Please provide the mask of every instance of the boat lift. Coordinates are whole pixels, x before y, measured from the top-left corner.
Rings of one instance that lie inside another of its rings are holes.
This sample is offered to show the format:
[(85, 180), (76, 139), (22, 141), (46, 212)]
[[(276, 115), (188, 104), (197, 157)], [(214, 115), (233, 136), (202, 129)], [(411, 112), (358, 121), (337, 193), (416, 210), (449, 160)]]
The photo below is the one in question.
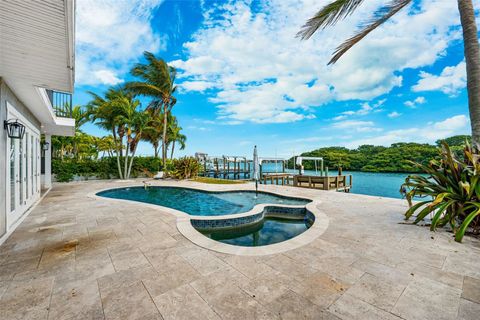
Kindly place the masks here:
[(320, 176), (328, 176), (328, 166), (325, 171), (324, 168), (324, 158), (320, 157), (319, 157), (297, 156), (295, 162), (299, 169), (299, 174), (302, 175), (304, 174), (304, 169), (303, 164), (302, 164), (304, 160), (313, 160), (314, 162), (315, 170), (315, 174), (318, 175), (318, 162), (320, 162)]
[(252, 161), (247, 159), (245, 156), (208, 156), (208, 154), (199, 152), (195, 154), (195, 155), (200, 164), (202, 165), (203, 169), (202, 175), (207, 177), (212, 176), (217, 178), (229, 179), (227, 178), (239, 179), (242, 174), (244, 179), (250, 176), (251, 169), (251, 165)]
[[(343, 175), (340, 168), (337, 176), (329, 176), (328, 171), (328, 167), (324, 168), (324, 161), (322, 157), (317, 157), (297, 156), (295, 162), (299, 169), (299, 174), (293, 177), (293, 185), (297, 187), (302, 187), (325, 190), (332, 190), (350, 192), (352, 185), (352, 175)], [(304, 160), (313, 160), (315, 163), (315, 175), (304, 175), (303, 164), (302, 164)], [(320, 162), (320, 175), (319, 173), (318, 162)]]
[[(269, 180), (271, 184), (283, 184), (281, 185), (290, 184), (291, 178), (293, 181), (293, 175), (286, 172), (286, 164), (288, 160), (283, 158), (269, 158), (263, 157), (265, 158), (259, 158), (260, 175), (260, 179), (261, 183), (266, 184)], [(275, 163), (275, 171), (265, 171), (264, 165), (270, 163)], [(277, 164), (281, 162), (281, 173), (277, 169)]]

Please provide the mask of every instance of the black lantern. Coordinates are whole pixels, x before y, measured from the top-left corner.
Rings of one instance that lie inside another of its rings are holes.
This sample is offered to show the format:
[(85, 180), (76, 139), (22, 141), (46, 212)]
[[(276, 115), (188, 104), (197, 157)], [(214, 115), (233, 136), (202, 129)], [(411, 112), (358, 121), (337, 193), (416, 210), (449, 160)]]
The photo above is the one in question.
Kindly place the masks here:
[(4, 129), (7, 130), (8, 137), (14, 139), (23, 139), (23, 138), (25, 131), (25, 126), (18, 121), (18, 119), (14, 120), (5, 120), (4, 123)]
[(49, 148), (49, 142), (44, 142), (42, 146), (42, 150), (45, 151), (47, 151)]

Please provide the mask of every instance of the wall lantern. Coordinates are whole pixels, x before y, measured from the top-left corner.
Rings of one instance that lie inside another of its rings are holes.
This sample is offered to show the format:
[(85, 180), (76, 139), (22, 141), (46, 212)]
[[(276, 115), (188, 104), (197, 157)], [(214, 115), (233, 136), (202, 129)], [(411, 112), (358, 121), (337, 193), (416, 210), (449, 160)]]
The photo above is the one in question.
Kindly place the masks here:
[(42, 149), (43, 151), (47, 151), (49, 148), (49, 142), (44, 142), (42, 145)]
[(4, 123), (4, 128), (7, 132), (9, 138), (16, 139), (23, 139), (23, 138), (25, 131), (25, 126), (18, 121), (18, 119), (14, 120), (5, 120)]

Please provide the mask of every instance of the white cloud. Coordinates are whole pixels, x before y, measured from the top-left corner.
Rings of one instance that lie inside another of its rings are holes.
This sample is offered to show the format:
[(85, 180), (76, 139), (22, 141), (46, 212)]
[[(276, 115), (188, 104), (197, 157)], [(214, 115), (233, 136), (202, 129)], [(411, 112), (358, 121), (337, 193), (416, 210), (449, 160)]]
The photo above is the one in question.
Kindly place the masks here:
[(206, 83), (195, 86), (192, 82), (207, 82), (209, 87), (219, 89), (210, 91), (211, 102), (218, 104), (220, 117), (237, 122), (253, 121), (262, 123), (298, 121), (306, 118), (310, 113), (309, 108), (333, 101), (343, 101), (352, 99), (369, 100), (389, 92), (393, 88), (401, 85), (403, 79), (399, 73), (406, 68), (417, 68), (432, 64), (440, 57), (444, 56), (449, 43), (462, 35), (453, 27), (459, 24), (456, 3), (449, 1), (422, 1), (414, 16), (405, 9), (390, 21), (364, 39), (333, 66), (326, 65), (336, 46), (351, 35), (355, 27), (384, 2), (379, 0), (364, 2), (357, 12), (335, 26), (318, 33), (308, 41), (301, 41), (295, 38), (296, 33), (304, 22), (314, 14), (324, 4), (314, 0), (274, 0), (260, 3), (254, 7), (261, 12), (253, 11), (247, 2), (241, 1), (215, 6), (204, 13), (204, 24), (183, 47), (188, 57), (185, 61), (178, 60), (171, 62), (180, 69), (179, 79), (187, 82), (184, 90), (205, 91)]
[(439, 139), (445, 138), (454, 135), (461, 134), (465, 134), (469, 132), (469, 120), (467, 116), (463, 115), (457, 115), (438, 122), (432, 123), (422, 127), (414, 127), (388, 131), (380, 135), (353, 140), (344, 145), (348, 147), (356, 147), (360, 145), (367, 144), (382, 145), (387, 146), (393, 143), (400, 142), (406, 142), (431, 143)]
[(370, 121), (348, 120), (344, 120), (346, 121), (340, 121), (333, 124), (332, 123), (332, 128), (337, 129), (343, 129), (348, 131), (365, 132), (378, 132), (383, 130), (380, 128), (375, 127), (375, 126), (374, 122)]
[(360, 109), (353, 111), (352, 110), (343, 112), (338, 116), (333, 118), (333, 120), (341, 120), (346, 118), (349, 116), (353, 116), (355, 115), (360, 116), (364, 116), (369, 114), (373, 112), (380, 112), (384, 110), (380, 108), (382, 107), (386, 101), (386, 99), (382, 99), (374, 103), (365, 102), (361, 104), (360, 105)]
[(209, 128), (200, 126), (196, 126), (193, 125), (189, 126), (186, 128), (190, 130), (201, 131), (210, 131), (213, 129)]
[(388, 114), (389, 119), (390, 118), (396, 118), (402, 115), (402, 114), (395, 111), (394, 111)]
[(421, 79), (419, 80), (417, 84), (412, 87), (412, 90), (417, 92), (422, 91), (434, 91), (439, 90), (448, 95), (453, 96), (457, 95), (461, 89), (465, 88), (466, 84), (466, 65), (464, 61), (461, 61), (458, 65), (454, 66), (445, 67), (442, 71), (440, 75), (435, 75), (422, 71), (420, 74)]
[(163, 38), (153, 32), (150, 24), (150, 20), (155, 9), (161, 4), (164, 0), (142, 0), (138, 1), (120, 0), (106, 0), (102, 1), (92, 0), (82, 0), (76, 2), (76, 84), (81, 85), (97, 85), (101, 84), (112, 85), (123, 81), (123, 77), (128, 71), (134, 61), (139, 58), (144, 51), (157, 52), (166, 45)]
[(180, 84), (180, 88), (184, 91), (192, 91), (203, 92), (208, 89), (214, 87), (214, 84), (210, 82), (206, 81), (185, 81)]
[(99, 80), (101, 83), (109, 85), (115, 85), (120, 83), (124, 81), (123, 80), (117, 77), (113, 71), (109, 70), (102, 69), (100, 70), (94, 71), (93, 74), (94, 78)]
[(415, 108), (419, 105), (424, 104), (428, 101), (422, 96), (420, 96), (418, 97), (412, 101), (412, 100), (405, 101), (404, 104), (406, 106), (410, 108)]

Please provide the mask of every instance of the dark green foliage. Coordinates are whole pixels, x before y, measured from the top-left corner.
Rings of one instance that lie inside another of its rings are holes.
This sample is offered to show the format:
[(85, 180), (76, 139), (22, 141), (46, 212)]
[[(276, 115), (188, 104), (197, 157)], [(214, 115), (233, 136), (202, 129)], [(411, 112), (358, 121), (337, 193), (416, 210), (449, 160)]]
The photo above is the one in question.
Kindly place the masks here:
[[(427, 164), (432, 159), (438, 158), (439, 154), (437, 146), (427, 144), (409, 143), (396, 143), (388, 147), (368, 145), (364, 145), (360, 146), (356, 149), (349, 149), (342, 147), (331, 147), (321, 148), (301, 155), (306, 156), (323, 157), (325, 166), (331, 169), (341, 167), (346, 170), (358, 171), (381, 172), (420, 172), (420, 168), (412, 164), (411, 161)], [(313, 161), (305, 161), (304, 166), (306, 170), (310, 170), (314, 169), (314, 165)], [(289, 162), (289, 167), (293, 166), (293, 158)]]
[(458, 136), (454, 136), (441, 140), (437, 140), (436, 142), (437, 146), (441, 146), (442, 141), (446, 142), (449, 146), (451, 148), (455, 146), (464, 147), (467, 141), (470, 145), (471, 143), (471, 136), (465, 135), (456, 135)]
[[(95, 160), (93, 159), (63, 159), (65, 160), (55, 159), (52, 160), (52, 172), (56, 175), (57, 181), (62, 182), (72, 181), (75, 176), (81, 176), (86, 178), (94, 176), (100, 179), (118, 178), (118, 174), (117, 161), (115, 157), (106, 157)], [(135, 157), (133, 162), (131, 175), (132, 177), (145, 176), (151, 176), (161, 169), (161, 159), (153, 157)], [(122, 164), (125, 159), (121, 159)]]
[(177, 179), (187, 179), (196, 178), (201, 168), (200, 163), (193, 157), (185, 157), (181, 158), (172, 160), (172, 164), (173, 170), (169, 171), (169, 175), (170, 175)]
[[(427, 173), (428, 177), (417, 175), (409, 175), (400, 190), (406, 190), (405, 194), (410, 205), (410, 209), (405, 214), (407, 220), (416, 213), (415, 224), (432, 214), (431, 229), (434, 232), (437, 227), (442, 227), (449, 224), (455, 234), (455, 240), (460, 242), (468, 228), (472, 227), (472, 232), (478, 234), (480, 230), (480, 154), (478, 149), (467, 144), (464, 148), (462, 157), (457, 157), (446, 142), (442, 142), (441, 156), (439, 160), (431, 160), (428, 165), (416, 164), (420, 171)], [(413, 205), (412, 204), (413, 197), (428, 198)]]

